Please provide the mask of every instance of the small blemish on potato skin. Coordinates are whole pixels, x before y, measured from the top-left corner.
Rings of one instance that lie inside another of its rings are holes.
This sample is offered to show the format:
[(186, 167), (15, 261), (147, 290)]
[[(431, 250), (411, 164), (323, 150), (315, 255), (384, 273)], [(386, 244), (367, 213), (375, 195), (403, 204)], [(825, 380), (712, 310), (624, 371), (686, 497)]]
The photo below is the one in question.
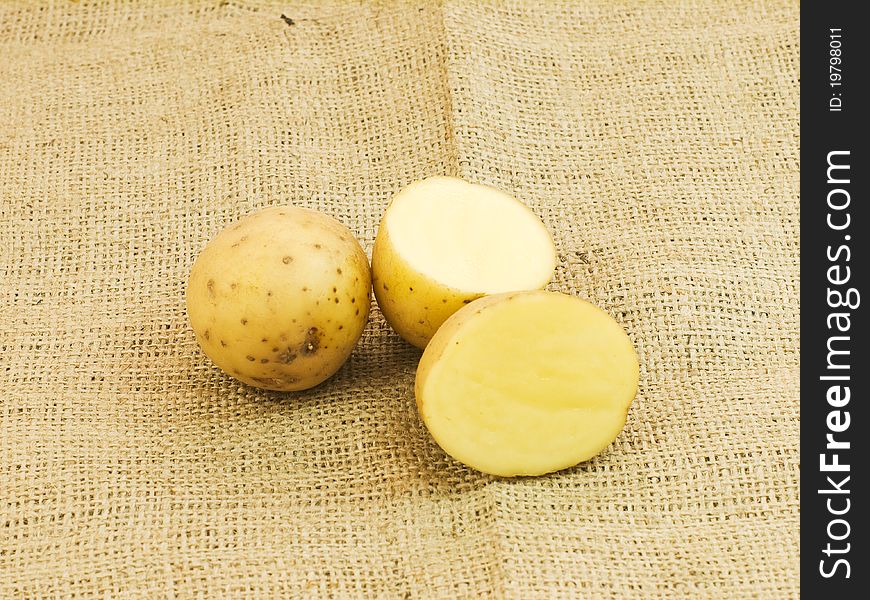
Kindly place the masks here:
[(270, 289), (268, 292), (267, 290), (267, 296), (271, 297), (272, 295), (273, 297), (273, 293)]
[(215, 287), (215, 283), (213, 279), (209, 279), (207, 283), (207, 286), (208, 292), (211, 297), (215, 297), (216, 296)]
[(359, 309), (358, 307), (355, 311), (355, 315), (359, 315)]
[(262, 358), (260, 361), (261, 364), (265, 364), (269, 363), (269, 360), (266, 358)]
[(297, 355), (294, 349), (288, 347), (285, 351), (281, 352), (277, 357), (278, 362), (285, 364), (290, 364), (296, 359)]
[(233, 282), (230, 287), (234, 290), (238, 288), (238, 283)]
[(356, 302), (356, 298), (352, 298), (351, 301), (351, 303), (355, 303)]
[(338, 297), (337, 296), (334, 300), (335, 304), (338, 304), (340, 301)]
[(305, 355), (310, 355), (315, 353), (319, 347), (320, 339), (319, 331), (317, 327), (312, 327), (307, 330), (305, 339), (301, 347), (301, 353)]
[(322, 247), (322, 245), (318, 243), (316, 243), (315, 245), (314, 243), (314, 248), (317, 249), (321, 249)]
[(210, 331), (207, 329), (206, 329), (203, 335), (206, 340), (209, 340), (210, 338)]
[(338, 275), (341, 275), (342, 274), (342, 270), (341, 268), (337, 268), (336, 271)]
[(261, 340), (261, 342), (265, 343), (269, 341), (270, 340), (266, 337), (263, 337)]
[(220, 343), (222, 347), (227, 347), (227, 343), (223, 340), (220, 340)]
[(468, 304), (473, 300), (469, 299), (465, 299), (464, 301), (463, 299), (463, 304)]
[(409, 286), (409, 291), (413, 292), (413, 290), (414, 292), (413, 287)]
[(293, 260), (294, 259), (290, 256), (284, 256), (282, 259), (283, 264), (290, 264)]
[(390, 290), (386, 283), (382, 283), (382, 288), (386, 291)]
[(272, 350), (272, 352), (278, 352), (279, 350), (279, 348), (277, 347), (273, 347)]
[(447, 299), (445, 298), (446, 299), (442, 299), (442, 303), (447, 303)]
[(338, 328), (338, 330), (342, 330), (343, 329), (343, 325), (339, 325)]
[(332, 290), (335, 294), (337, 291), (337, 287), (334, 286), (332, 289)]
[(246, 325), (248, 323), (248, 319), (246, 318), (242, 318), (240, 321), (242, 325)]
[(252, 355), (248, 355), (247, 354), (246, 359), (251, 362), (255, 361), (255, 357), (251, 356)]

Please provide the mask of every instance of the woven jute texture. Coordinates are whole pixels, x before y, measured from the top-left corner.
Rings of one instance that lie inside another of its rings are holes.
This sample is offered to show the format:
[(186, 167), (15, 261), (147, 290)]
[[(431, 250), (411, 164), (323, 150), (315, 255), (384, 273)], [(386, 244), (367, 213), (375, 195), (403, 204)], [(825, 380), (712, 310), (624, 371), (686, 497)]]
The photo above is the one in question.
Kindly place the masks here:
[[(799, 22), (797, 2), (746, 1), (651, 3), (592, 1), (324, 4), (11, 2), (0, 9), (0, 598), (226, 597), (533, 598), (796, 598), (799, 572), (798, 329)], [(448, 173), (505, 189), (531, 206), (554, 234), (560, 261), (551, 288), (588, 298), (624, 324), (642, 360), (641, 387), (622, 435), (595, 460), (550, 476), (510, 480), (481, 475), (448, 458), (429, 437), (416, 412), (412, 383), (420, 353), (393, 334), (376, 308), (351, 360), (331, 380), (308, 392), (285, 394), (255, 391), (220, 373), (199, 350), (186, 320), (183, 294), (191, 263), (209, 239), (232, 220), (262, 206), (292, 204), (320, 209), (348, 225), (370, 254), (377, 224), (392, 194), (418, 177)]]

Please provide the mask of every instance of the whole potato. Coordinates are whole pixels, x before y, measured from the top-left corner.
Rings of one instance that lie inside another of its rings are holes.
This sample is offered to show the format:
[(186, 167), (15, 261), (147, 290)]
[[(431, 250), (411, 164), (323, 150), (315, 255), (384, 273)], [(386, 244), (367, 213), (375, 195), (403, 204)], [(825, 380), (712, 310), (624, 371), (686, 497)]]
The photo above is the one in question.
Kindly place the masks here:
[(303, 390), (319, 384), (337, 371), (350, 355), (366, 324), (369, 312), (371, 281), (367, 257), (352, 233), (335, 219), (316, 211), (298, 207), (280, 206), (265, 209), (247, 216), (220, 232), (200, 253), (191, 270), (186, 296), (189, 319), (201, 348), (221, 369), (244, 383), (263, 389), (286, 391)]

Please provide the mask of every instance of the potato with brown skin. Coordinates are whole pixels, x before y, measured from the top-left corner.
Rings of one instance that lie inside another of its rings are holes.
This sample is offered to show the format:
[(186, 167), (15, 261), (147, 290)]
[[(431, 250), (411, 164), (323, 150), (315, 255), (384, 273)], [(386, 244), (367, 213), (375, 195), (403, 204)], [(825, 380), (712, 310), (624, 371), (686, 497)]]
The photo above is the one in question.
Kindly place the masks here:
[(371, 277), (367, 257), (351, 232), (335, 219), (316, 211), (298, 207), (278, 206), (252, 213), (220, 232), (199, 254), (191, 271), (186, 296), (188, 315), (197, 340), (205, 353), (224, 371), (243, 382), (258, 388), (283, 391), (303, 390), (317, 385), (335, 373), (349, 357), (367, 322), (370, 304)]

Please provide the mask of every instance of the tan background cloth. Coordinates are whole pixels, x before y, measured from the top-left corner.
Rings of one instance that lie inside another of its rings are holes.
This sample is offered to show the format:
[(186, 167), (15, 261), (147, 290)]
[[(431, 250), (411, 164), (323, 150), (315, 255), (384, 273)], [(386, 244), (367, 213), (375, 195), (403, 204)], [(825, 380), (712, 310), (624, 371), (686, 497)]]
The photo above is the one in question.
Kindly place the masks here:
[[(204, 597), (565, 598), (795, 598), (799, 578), (798, 330), (799, 26), (797, 2), (488, 2), (271, 5), (233, 0), (143, 7), (136, 3), (5, 3), (0, 9), (0, 597)], [(352, 359), (334, 378), (311, 392), (281, 395), (248, 388), (220, 373), (200, 352), (186, 321), (182, 292), (195, 254), (227, 223), (255, 208), (283, 202), (318, 208), (350, 226), (369, 253), (380, 217), (392, 194), (416, 178), (441, 172), (507, 189), (535, 209), (555, 235), (560, 261), (552, 288), (592, 299), (624, 324), (642, 357), (642, 384), (625, 429), (610, 449), (585, 465), (544, 478), (501, 480), (473, 472), (443, 455), (417, 418), (412, 387), (418, 353), (389, 330), (377, 309)]]

